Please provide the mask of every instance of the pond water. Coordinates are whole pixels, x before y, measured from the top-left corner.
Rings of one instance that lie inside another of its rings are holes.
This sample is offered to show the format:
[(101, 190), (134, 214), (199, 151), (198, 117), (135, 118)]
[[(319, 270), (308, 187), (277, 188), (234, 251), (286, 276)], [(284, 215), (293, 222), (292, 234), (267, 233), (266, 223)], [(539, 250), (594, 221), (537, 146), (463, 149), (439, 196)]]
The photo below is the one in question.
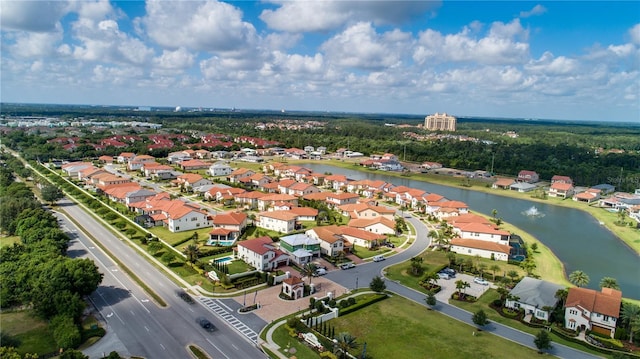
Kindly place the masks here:
[(380, 180), (440, 194), (452, 200), (459, 200), (468, 204), (471, 210), (491, 215), (493, 208), (498, 211), (498, 217), (522, 229), (535, 237), (551, 249), (564, 265), (567, 274), (575, 270), (582, 270), (590, 276), (589, 288), (598, 289), (600, 280), (605, 276), (616, 278), (625, 297), (640, 299), (640, 257), (629, 247), (587, 213), (579, 210), (518, 199), (469, 190), (462, 188), (450, 187), (386, 175), (382, 172), (364, 172), (316, 163), (309, 163), (304, 166), (321, 173), (330, 172), (336, 174), (343, 174), (352, 179), (367, 179)]

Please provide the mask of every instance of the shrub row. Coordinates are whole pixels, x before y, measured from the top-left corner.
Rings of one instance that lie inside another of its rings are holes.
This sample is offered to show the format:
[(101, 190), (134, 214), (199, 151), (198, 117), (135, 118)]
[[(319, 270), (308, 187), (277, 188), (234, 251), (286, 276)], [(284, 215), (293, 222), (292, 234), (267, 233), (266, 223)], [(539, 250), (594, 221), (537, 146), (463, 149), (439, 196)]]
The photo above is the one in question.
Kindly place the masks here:
[(388, 297), (386, 294), (379, 294), (375, 296), (370, 298), (370, 299), (359, 302), (351, 306), (339, 310), (339, 314), (340, 316), (345, 315), (373, 304), (385, 299)]

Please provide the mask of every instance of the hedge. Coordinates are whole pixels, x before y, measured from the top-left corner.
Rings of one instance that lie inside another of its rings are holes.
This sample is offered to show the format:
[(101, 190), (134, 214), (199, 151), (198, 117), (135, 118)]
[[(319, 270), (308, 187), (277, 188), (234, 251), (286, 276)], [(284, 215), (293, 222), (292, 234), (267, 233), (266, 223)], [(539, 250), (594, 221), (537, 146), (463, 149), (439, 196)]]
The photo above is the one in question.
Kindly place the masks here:
[(355, 304), (346, 308), (340, 309), (339, 310), (339, 314), (340, 316), (345, 315), (373, 304), (385, 299), (389, 297), (385, 294), (380, 294), (373, 297), (371, 299), (355, 303)]

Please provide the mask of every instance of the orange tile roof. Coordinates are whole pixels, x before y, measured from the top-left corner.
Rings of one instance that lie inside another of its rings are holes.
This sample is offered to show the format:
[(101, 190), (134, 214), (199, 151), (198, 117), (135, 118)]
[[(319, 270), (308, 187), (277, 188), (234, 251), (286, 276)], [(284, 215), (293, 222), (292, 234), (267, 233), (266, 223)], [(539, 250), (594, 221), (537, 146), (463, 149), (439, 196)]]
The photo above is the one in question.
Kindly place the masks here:
[(461, 224), (456, 227), (462, 231), (467, 232), (471, 232), (489, 234), (510, 235), (510, 232), (503, 230), (497, 229), (492, 225), (482, 224), (484, 223), (470, 222), (472, 223)]
[(388, 219), (380, 216), (381, 217), (376, 217), (371, 219), (363, 218), (353, 219), (349, 221), (348, 226), (358, 228), (364, 228), (376, 224), (380, 223), (391, 229), (395, 230), (395, 222)]
[(329, 226), (325, 226), (312, 228), (316, 234), (320, 240), (324, 241), (324, 242), (332, 244), (339, 241), (344, 239), (341, 237), (342, 231), (339, 226), (334, 225)]
[(342, 226), (341, 229), (343, 234), (346, 235), (357, 238), (369, 241), (381, 240), (387, 237), (384, 235), (375, 233), (357, 228), (346, 226)]
[(225, 213), (221, 213), (213, 217), (213, 225), (239, 225), (243, 223), (247, 218), (246, 213), (240, 212), (229, 212)]
[(509, 186), (515, 183), (515, 180), (510, 178), (500, 178), (494, 182), (494, 185), (497, 186), (504, 187)]
[(501, 244), (489, 241), (471, 239), (455, 238), (450, 241), (451, 245), (485, 250), (503, 253), (508, 254), (510, 253), (510, 247), (505, 244)]
[(307, 207), (295, 207), (291, 208), (290, 212), (297, 214), (299, 216), (306, 216), (306, 217), (310, 216), (314, 216), (314, 217), (318, 215), (318, 210), (313, 208)]
[(552, 184), (550, 188), (556, 190), (563, 191), (567, 191), (573, 188), (573, 185), (569, 183), (557, 182), (556, 182)]
[(238, 246), (244, 247), (255, 253), (262, 255), (274, 250), (271, 246), (273, 245), (273, 240), (267, 236), (255, 238), (254, 239), (246, 240), (238, 242)]
[(267, 194), (260, 199), (263, 201), (292, 201), (298, 199), (295, 196), (287, 194)]
[(308, 200), (315, 200), (322, 201), (326, 200), (330, 193), (328, 192), (315, 192), (317, 193), (312, 193), (304, 195), (302, 198)]
[(258, 213), (259, 218), (260, 217), (264, 217), (276, 219), (285, 221), (289, 221), (297, 219), (298, 215), (292, 212), (288, 211), (265, 211), (267, 212), (262, 212)]
[(619, 318), (622, 296), (621, 291), (609, 288), (602, 288), (602, 292), (599, 292), (592, 289), (584, 288), (574, 287), (569, 289), (565, 307), (574, 307), (579, 306), (592, 312), (603, 314), (612, 317)]

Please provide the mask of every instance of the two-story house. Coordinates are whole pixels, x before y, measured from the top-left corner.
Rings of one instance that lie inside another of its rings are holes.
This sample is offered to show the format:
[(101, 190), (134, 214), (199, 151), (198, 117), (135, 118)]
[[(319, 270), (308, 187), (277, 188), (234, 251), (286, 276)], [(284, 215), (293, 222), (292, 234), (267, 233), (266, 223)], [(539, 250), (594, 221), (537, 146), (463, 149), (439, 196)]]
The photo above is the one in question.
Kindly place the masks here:
[(299, 265), (304, 265), (312, 261), (314, 257), (319, 257), (321, 252), (320, 241), (305, 234), (301, 233), (297, 234), (281, 237), (280, 242), (280, 249), (289, 255), (292, 261)]
[(310, 237), (318, 240), (320, 244), (320, 250), (323, 255), (331, 257), (336, 257), (341, 252), (345, 251), (345, 241), (340, 227), (333, 225), (329, 226), (316, 227), (308, 230), (304, 233)]
[(575, 287), (569, 289), (567, 298), (565, 304), (565, 327), (572, 330), (583, 330), (588, 329), (594, 332), (607, 335), (613, 338), (615, 333), (617, 320), (620, 314), (622, 295), (621, 291), (609, 288), (602, 288), (601, 292), (592, 289)]
[(295, 228), (298, 215), (289, 211), (267, 211), (258, 213), (256, 217), (256, 227), (271, 230), (281, 233), (288, 233), (292, 232)]
[(240, 212), (228, 212), (218, 214), (213, 217), (212, 222), (214, 228), (210, 233), (209, 239), (207, 242), (208, 245), (229, 245), (229, 243), (234, 241), (240, 237), (247, 226), (247, 221), (248, 217), (246, 213)]
[(556, 182), (552, 183), (547, 194), (551, 197), (571, 198), (574, 193), (574, 188), (572, 184), (563, 182)]
[(213, 164), (212, 164), (207, 171), (211, 176), (225, 176), (230, 175), (233, 171), (232, 169), (227, 163), (223, 162), (217, 162)]
[(518, 175), (517, 179), (519, 182), (534, 183), (538, 182), (539, 180), (539, 176), (535, 171), (527, 170), (521, 170)]
[(248, 264), (260, 271), (268, 271), (276, 269), (280, 264), (289, 265), (289, 256), (281, 251), (277, 249), (272, 239), (267, 236), (257, 238), (238, 242), (237, 249), (237, 257), (241, 259)]

